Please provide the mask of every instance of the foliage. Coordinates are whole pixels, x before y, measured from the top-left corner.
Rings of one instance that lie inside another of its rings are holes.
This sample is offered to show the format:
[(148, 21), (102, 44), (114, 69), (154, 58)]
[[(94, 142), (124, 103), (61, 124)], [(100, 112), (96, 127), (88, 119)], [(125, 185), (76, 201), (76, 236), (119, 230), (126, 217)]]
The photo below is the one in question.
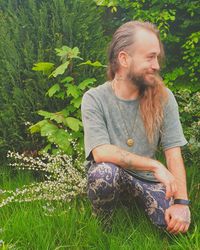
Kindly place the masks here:
[(176, 92), (176, 96), (179, 103), (180, 116), (182, 124), (183, 124), (184, 133), (189, 143), (188, 147), (186, 147), (184, 152), (186, 161), (188, 162), (188, 165), (195, 164), (199, 165), (198, 164), (200, 160), (200, 154), (199, 156), (200, 148), (200, 92), (194, 93), (193, 94), (190, 90), (184, 89), (186, 90), (180, 90)]
[[(59, 110), (66, 104), (63, 100), (42, 98), (49, 87), (47, 79), (43, 75), (31, 73), (31, 68), (34, 62), (54, 61), (57, 65), (55, 57), (51, 52), (55, 47), (59, 47), (63, 44), (67, 44), (71, 47), (78, 46), (82, 55), (88, 63), (97, 59), (105, 64), (106, 49), (109, 37), (119, 25), (129, 20), (136, 19), (147, 20), (153, 22), (159, 27), (166, 50), (167, 59), (163, 74), (167, 86), (173, 89), (187, 88), (194, 92), (199, 90), (199, 63), (200, 59), (199, 42), (199, 25), (200, 3), (196, 0), (189, 1), (175, 0), (160, 1), (138, 0), (133, 1), (123, 0), (97, 0), (93, 1), (87, 0), (76, 1), (56, 0), (52, 1), (42, 0), (17, 1), (7, 0), (1, 0), (0, 19), (0, 46), (1, 60), (0, 75), (1, 79), (0, 86), (0, 150), (3, 154), (10, 148), (18, 150), (31, 149), (38, 149), (43, 141), (38, 137), (30, 136), (25, 125), (27, 121), (35, 123), (39, 118), (36, 111), (41, 109), (48, 110)], [(78, 72), (73, 72), (83, 78), (96, 73), (98, 82), (102, 82), (104, 73), (93, 67), (80, 67)], [(95, 3), (99, 5), (97, 9)]]
[(185, 43), (182, 47), (184, 48), (184, 53), (183, 60), (184, 60), (186, 65), (188, 68), (188, 72), (190, 79), (191, 77), (191, 82), (198, 83), (199, 79), (200, 71), (200, 30), (199, 32), (195, 32), (191, 34)]
[[(46, 94), (51, 99), (55, 98), (60, 99), (67, 102), (66, 106), (60, 111), (56, 112), (49, 112), (41, 110), (37, 113), (45, 118), (44, 119), (31, 126), (30, 129), (31, 133), (40, 132), (41, 136), (46, 137), (49, 144), (43, 149), (43, 152), (47, 152), (49, 150), (53, 150), (53, 154), (59, 151), (72, 154), (73, 152), (73, 146), (70, 145), (70, 141), (75, 140), (78, 144), (80, 148), (83, 147), (83, 133), (80, 110), (81, 101), (83, 93), (92, 86), (93, 86), (96, 80), (95, 78), (88, 78), (79, 82), (76, 81), (78, 77), (80, 79), (79, 75), (76, 75), (76, 79), (72, 76), (74, 71), (73, 64), (75, 59), (83, 60), (79, 55), (80, 53), (78, 47), (70, 48), (66, 46), (62, 46), (62, 48), (56, 48), (56, 53), (60, 58), (61, 64), (56, 68), (54, 68), (54, 63), (40, 62), (34, 65), (33, 70), (37, 71), (41, 71), (46, 74), (47, 74), (49, 79), (53, 78), (57, 79), (56, 83), (52, 85)], [(103, 65), (97, 61), (93, 63), (90, 60), (85, 62), (80, 63), (78, 67), (80, 68), (81, 65), (90, 65), (96, 67), (102, 67)], [(63, 79), (58, 77), (64, 75), (65, 75)], [(64, 74), (68, 73), (67, 76)]]
[[(104, 62), (105, 56), (106, 39), (103, 35), (102, 20), (102, 11), (98, 10), (93, 2), (89, 0), (55, 0), (51, 1), (45, 0), (30, 0), (26, 1), (20, 0), (16, 1), (10, 0), (1, 0), (0, 7), (0, 52), (1, 56), (0, 63), (0, 131), (0, 152), (5, 155), (8, 149), (17, 150), (21, 151), (26, 150), (38, 149), (43, 143), (40, 137), (32, 136), (27, 132), (26, 121), (34, 123), (40, 118), (35, 111), (42, 109), (49, 110), (55, 110), (60, 109), (65, 105), (64, 101), (57, 99), (48, 99), (44, 95), (49, 87), (48, 80), (41, 74), (36, 74), (30, 70), (34, 62), (51, 61), (56, 61), (56, 56), (51, 52), (54, 48), (59, 47), (63, 44), (67, 44), (73, 48), (76, 44), (80, 49), (83, 56), (88, 60), (93, 60), (97, 58)], [(90, 74), (95, 74), (96, 69), (87, 67), (79, 67), (79, 74), (83, 77)], [(98, 79), (102, 78), (102, 72), (98, 71)]]
[[(48, 154), (44, 154), (40, 157), (33, 157), (22, 154), (11, 152), (9, 151), (7, 156), (11, 161), (10, 166), (20, 169), (25, 170), (32, 170), (37, 172), (41, 174), (43, 171), (45, 180), (41, 182), (35, 182), (16, 189), (15, 191), (9, 190), (0, 190), (2, 201), (1, 199), (0, 208), (12, 202), (28, 202), (37, 200), (54, 201), (54, 200), (61, 201), (70, 201), (77, 196), (81, 196), (85, 195), (86, 189), (86, 182), (85, 169), (82, 163), (82, 158), (83, 152), (77, 152), (77, 158), (73, 160), (72, 156), (62, 154), (54, 156)], [(74, 148), (77, 149), (74, 142)]]

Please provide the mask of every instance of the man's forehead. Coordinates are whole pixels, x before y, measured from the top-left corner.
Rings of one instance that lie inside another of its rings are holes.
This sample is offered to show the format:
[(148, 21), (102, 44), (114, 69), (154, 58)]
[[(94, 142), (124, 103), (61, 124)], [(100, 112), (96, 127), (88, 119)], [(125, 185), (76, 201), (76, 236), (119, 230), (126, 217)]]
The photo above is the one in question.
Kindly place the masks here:
[(138, 30), (135, 36), (133, 47), (134, 51), (146, 54), (160, 54), (160, 45), (159, 41), (157, 37), (153, 32), (142, 29)]

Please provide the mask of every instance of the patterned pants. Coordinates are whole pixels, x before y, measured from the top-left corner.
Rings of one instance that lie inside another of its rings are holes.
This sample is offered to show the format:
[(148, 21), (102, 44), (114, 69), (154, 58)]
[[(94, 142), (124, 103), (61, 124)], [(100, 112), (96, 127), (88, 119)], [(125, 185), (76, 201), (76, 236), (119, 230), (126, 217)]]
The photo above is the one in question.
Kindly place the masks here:
[(103, 214), (112, 214), (115, 208), (119, 201), (125, 204), (126, 202), (130, 203), (135, 200), (139, 202), (143, 206), (145, 211), (152, 222), (154, 224), (160, 228), (166, 228), (166, 224), (164, 216), (166, 209), (173, 203), (172, 199), (168, 200), (165, 199), (165, 189), (164, 184), (145, 181), (136, 178), (129, 174), (121, 168), (111, 163), (92, 163), (88, 170), (88, 196), (92, 204), (94, 212), (98, 215)]

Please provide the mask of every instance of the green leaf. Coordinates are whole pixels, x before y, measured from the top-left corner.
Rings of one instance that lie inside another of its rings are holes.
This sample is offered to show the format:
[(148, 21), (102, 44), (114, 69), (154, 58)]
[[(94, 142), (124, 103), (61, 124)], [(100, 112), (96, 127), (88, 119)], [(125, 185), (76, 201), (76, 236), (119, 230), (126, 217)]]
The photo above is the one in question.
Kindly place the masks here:
[(78, 88), (82, 90), (84, 90), (95, 82), (96, 82), (96, 79), (94, 78), (89, 78), (85, 80), (78, 85)]
[(45, 125), (41, 127), (41, 136), (47, 136), (48, 138), (52, 136), (56, 131), (57, 133), (58, 128), (57, 126), (49, 122), (45, 123), (47, 124), (43, 124)]
[(64, 129), (57, 129), (56, 133), (55, 135), (50, 137), (49, 139), (57, 145), (58, 145), (59, 148), (66, 152), (68, 147), (70, 146), (69, 137), (69, 136), (65, 131)]
[(56, 121), (57, 123), (61, 123), (65, 124), (65, 118), (61, 112), (58, 112), (54, 113), (51, 119), (52, 120)]
[(45, 119), (50, 119), (51, 121), (53, 120), (57, 122), (58, 123), (63, 123), (63, 124), (65, 123), (65, 119), (64, 115), (60, 112), (52, 113), (45, 111), (42, 110), (38, 111), (38, 114), (45, 117)]
[(55, 94), (55, 97), (59, 99), (63, 100), (67, 97), (66, 96), (64, 91), (60, 91), (59, 93)]
[(82, 58), (77, 55), (80, 53), (78, 48), (76, 47), (73, 48), (73, 49), (67, 46), (62, 46), (62, 48), (60, 49), (56, 48), (55, 50), (56, 50), (57, 55), (61, 57), (61, 61), (65, 62), (68, 59), (75, 59), (75, 58), (83, 60)]
[(34, 67), (32, 69), (32, 70), (37, 71), (41, 71), (46, 74), (50, 74), (49, 73), (52, 69), (54, 66), (54, 64), (53, 63), (45, 62), (41, 62), (34, 64)]
[(198, 39), (199, 41), (198, 37), (194, 37), (193, 40), (194, 43), (198, 43)]
[(68, 125), (71, 130), (72, 128), (72, 130), (77, 132), (78, 131), (80, 126), (82, 126), (82, 125), (81, 121), (75, 118), (71, 117), (67, 117), (66, 120)]
[(29, 127), (29, 129), (31, 133), (31, 134), (36, 133), (41, 131), (41, 127), (45, 125), (47, 122), (46, 120), (41, 120), (43, 121), (40, 121), (37, 123)]
[(60, 88), (59, 84), (55, 84), (47, 91), (46, 96), (47, 94), (50, 98), (51, 97), (57, 92), (61, 89)]
[[(32, 133), (36, 132), (40, 132), (42, 137), (47, 137), (47, 139), (50, 143), (54, 143), (55, 144), (61, 149), (65, 151), (66, 151), (69, 146), (70, 146), (69, 137), (69, 136), (64, 129), (58, 127), (47, 120), (43, 120), (32, 126), (31, 125), (31, 129)], [(49, 144), (48, 147), (47, 146), (46, 151), (49, 147)]]
[(76, 85), (68, 84), (67, 87), (67, 91), (66, 91), (68, 96), (70, 96), (70, 95), (75, 98), (78, 98), (80, 95), (81, 94), (80, 91)]
[(72, 49), (71, 50), (69, 53), (69, 58), (75, 58), (83, 60), (82, 58), (77, 55), (81, 53), (80, 52), (78, 48), (79, 47), (75, 47)]
[(51, 143), (47, 144), (44, 148), (39, 151), (39, 154), (43, 154), (47, 153), (50, 149), (51, 151), (51, 144), (49, 144)]
[(59, 112), (59, 113), (63, 115), (65, 117), (67, 117), (69, 114), (69, 110), (68, 112), (67, 108), (64, 109)]
[(73, 77), (69, 76), (67, 77), (62, 80), (61, 79), (61, 83), (67, 83), (65, 82), (69, 83), (73, 81), (75, 79)]
[(56, 121), (58, 124), (63, 123), (65, 126), (66, 124), (66, 117), (68, 117), (61, 112), (52, 113), (45, 111), (41, 110), (37, 112), (38, 114), (42, 116), (46, 119), (48, 119)]
[(111, 8), (111, 11), (112, 13), (117, 12), (117, 8), (115, 6)]
[(81, 65), (89, 65), (95, 67), (107, 67), (107, 66), (102, 64), (98, 61), (92, 62), (89, 60), (87, 61), (80, 64), (79, 63), (79, 67)]
[(69, 61), (66, 61), (66, 62), (62, 64), (53, 71), (49, 76), (49, 77), (54, 76), (52, 77), (57, 77), (58, 75), (62, 75), (68, 67), (69, 65)]
[(82, 99), (82, 97), (80, 97), (76, 99), (73, 99), (70, 103), (74, 105), (74, 107), (78, 108), (76, 109), (80, 108)]
[(57, 56), (58, 56), (62, 57), (66, 55), (70, 49), (68, 46), (63, 46), (60, 48), (55, 48), (55, 49)]
[(45, 111), (41, 110), (40, 109), (37, 113), (42, 116), (46, 118), (47, 119), (53, 118), (51, 117), (55, 114)]

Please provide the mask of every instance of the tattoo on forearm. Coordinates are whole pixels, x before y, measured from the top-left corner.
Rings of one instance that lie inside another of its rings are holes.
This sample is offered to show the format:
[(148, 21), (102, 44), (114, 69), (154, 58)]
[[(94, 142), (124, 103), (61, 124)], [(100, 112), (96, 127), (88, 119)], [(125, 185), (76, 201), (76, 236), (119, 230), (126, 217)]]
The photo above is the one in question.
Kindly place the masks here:
[(120, 150), (119, 149), (117, 153), (120, 157), (120, 161), (123, 166), (126, 165), (124, 166), (128, 169), (132, 169), (134, 164), (132, 159), (131, 158), (131, 153), (129, 152), (127, 152)]

